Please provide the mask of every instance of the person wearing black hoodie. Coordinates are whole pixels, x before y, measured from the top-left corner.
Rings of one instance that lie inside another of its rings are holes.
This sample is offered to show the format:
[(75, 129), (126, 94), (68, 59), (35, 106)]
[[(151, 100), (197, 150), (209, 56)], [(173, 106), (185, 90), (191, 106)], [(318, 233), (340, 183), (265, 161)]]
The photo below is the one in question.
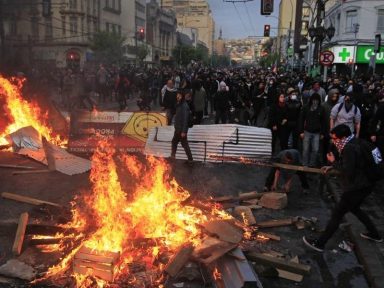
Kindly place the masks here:
[(383, 155), (384, 153), (384, 90), (383, 90), (379, 93), (378, 98), (378, 100), (377, 109), (370, 123), (370, 139), (380, 150)]
[(353, 213), (367, 228), (368, 232), (359, 233), (361, 237), (367, 239), (377, 242), (383, 242), (383, 240), (374, 224), (370, 218), (360, 207), (367, 196), (372, 192), (374, 185), (368, 178), (364, 169), (365, 165), (363, 156), (356, 137), (352, 133), (349, 126), (345, 124), (340, 124), (331, 130), (332, 141), (337, 149), (339, 156), (337, 161), (335, 155), (331, 152), (327, 154), (328, 161), (333, 165), (322, 167), (323, 172), (326, 173), (333, 168), (337, 169), (341, 174), (341, 186), (343, 191), (340, 200), (332, 211), (332, 215), (324, 231), (318, 238), (311, 238), (304, 236), (303, 240), (306, 246), (318, 252), (323, 252), (326, 244), (338, 228), (345, 214), (349, 212)]
[(303, 141), (303, 166), (315, 167), (317, 163), (317, 155), (319, 150), (320, 140), (323, 137), (325, 128), (324, 121), (324, 111), (321, 105), (321, 96), (317, 93), (313, 93), (310, 97), (308, 104), (304, 106), (301, 114), (300, 121), (300, 136)]
[(192, 163), (193, 159), (190, 147), (187, 138), (188, 129), (189, 117), (191, 117), (190, 108), (185, 100), (185, 96), (182, 92), (177, 92), (176, 100), (177, 98), (174, 126), (175, 129), (174, 134), (172, 141), (171, 159), (175, 159), (178, 143), (181, 142), (182, 147), (183, 147), (188, 158), (188, 163)]

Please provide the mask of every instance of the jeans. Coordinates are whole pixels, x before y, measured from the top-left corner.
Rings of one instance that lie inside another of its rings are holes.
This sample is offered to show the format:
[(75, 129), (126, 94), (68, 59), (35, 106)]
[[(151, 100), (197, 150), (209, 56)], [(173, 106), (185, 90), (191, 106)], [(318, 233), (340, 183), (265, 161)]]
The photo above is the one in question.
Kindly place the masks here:
[(305, 131), (304, 130), (303, 149), (303, 164), (304, 166), (308, 166), (315, 167), (317, 163), (316, 163), (318, 151), (319, 151), (320, 139), (320, 134), (318, 133), (313, 133)]

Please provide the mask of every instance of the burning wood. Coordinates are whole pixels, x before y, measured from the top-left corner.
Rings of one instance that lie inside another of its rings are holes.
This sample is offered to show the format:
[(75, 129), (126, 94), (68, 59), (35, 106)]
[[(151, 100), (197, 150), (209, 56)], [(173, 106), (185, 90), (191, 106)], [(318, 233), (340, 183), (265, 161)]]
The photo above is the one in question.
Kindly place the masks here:
[(20, 216), (19, 222), (15, 238), (13, 246), (12, 251), (15, 255), (20, 255), (23, 244), (24, 239), (25, 235), (25, 232), (29, 217), (28, 213), (22, 213)]
[(85, 275), (92, 275), (109, 282), (113, 282), (117, 272), (117, 265), (120, 259), (120, 252), (113, 252), (93, 250), (84, 246), (83, 245), (75, 255), (73, 263), (73, 272)]

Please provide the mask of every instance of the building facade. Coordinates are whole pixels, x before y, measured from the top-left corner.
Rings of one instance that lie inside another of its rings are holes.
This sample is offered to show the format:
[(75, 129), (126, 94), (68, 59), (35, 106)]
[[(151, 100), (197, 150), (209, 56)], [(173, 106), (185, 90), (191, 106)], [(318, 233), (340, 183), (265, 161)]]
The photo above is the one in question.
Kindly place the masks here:
[[(296, 18), (296, 5), (297, 0), (287, 0), (283, 1), (280, 1), (279, 8), (279, 15), (277, 31), (277, 49), (280, 55), (280, 60), (284, 62), (288, 61), (288, 54), (292, 55), (293, 54), (289, 48), (294, 46), (293, 45), (294, 30)], [(271, 28), (272, 32), (275, 29)]]
[(213, 43), (215, 32), (215, 25), (209, 5), (206, 0), (187, 0), (183, 1), (173, 0), (159, 0), (162, 8), (171, 10), (175, 11), (177, 20), (178, 29), (193, 28), (197, 29), (198, 41), (202, 41), (209, 50), (211, 54), (213, 51)]
[(323, 44), (323, 50), (331, 50), (335, 55), (335, 66), (338, 72), (351, 72), (351, 74), (365, 74), (373, 63), (373, 58), (375, 58), (376, 66), (376, 71), (381, 73), (384, 72), (384, 48), (377, 55), (373, 52), (375, 35), (380, 34), (384, 38), (384, 1), (376, 0), (365, 0), (363, 1), (336, 1), (326, 7), (326, 12), (324, 24), (325, 28), (331, 25), (335, 26), (335, 34), (331, 41)]

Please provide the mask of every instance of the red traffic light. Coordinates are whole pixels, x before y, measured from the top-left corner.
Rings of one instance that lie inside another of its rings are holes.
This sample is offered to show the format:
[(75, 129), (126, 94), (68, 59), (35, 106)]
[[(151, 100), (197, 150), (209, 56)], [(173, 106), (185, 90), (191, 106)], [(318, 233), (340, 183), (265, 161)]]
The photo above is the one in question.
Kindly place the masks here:
[(266, 24), (268, 25), (264, 25), (264, 37), (269, 37), (270, 35), (270, 25)]
[(144, 28), (141, 28), (140, 27), (139, 32), (143, 34), (144, 32)]

